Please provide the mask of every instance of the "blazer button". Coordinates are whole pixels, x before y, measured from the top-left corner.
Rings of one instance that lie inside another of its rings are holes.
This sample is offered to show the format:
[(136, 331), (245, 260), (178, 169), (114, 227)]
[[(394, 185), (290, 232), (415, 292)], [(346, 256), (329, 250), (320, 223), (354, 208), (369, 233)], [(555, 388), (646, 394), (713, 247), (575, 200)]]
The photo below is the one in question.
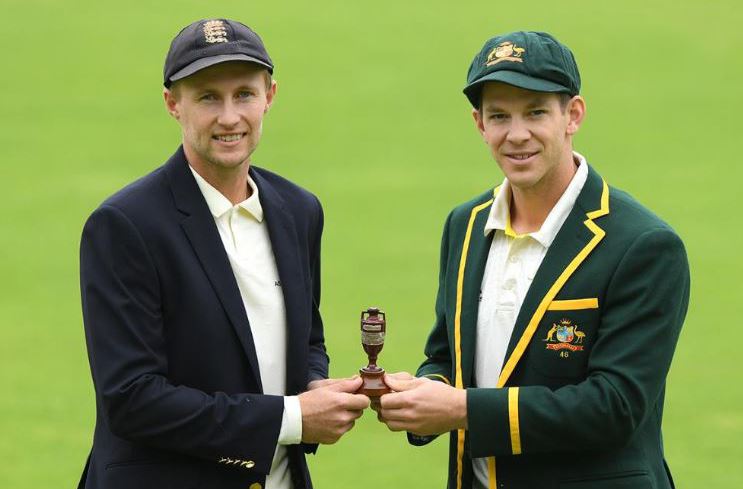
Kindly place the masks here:
[[(243, 466), (249, 469), (254, 467), (255, 466), (255, 462), (251, 460), (250, 460), (243, 462)], [(259, 488), (255, 488), (253, 489), (257, 489)]]
[(261, 484), (256, 482), (256, 483), (251, 484), (249, 487), (249, 489), (262, 489), (262, 485)]

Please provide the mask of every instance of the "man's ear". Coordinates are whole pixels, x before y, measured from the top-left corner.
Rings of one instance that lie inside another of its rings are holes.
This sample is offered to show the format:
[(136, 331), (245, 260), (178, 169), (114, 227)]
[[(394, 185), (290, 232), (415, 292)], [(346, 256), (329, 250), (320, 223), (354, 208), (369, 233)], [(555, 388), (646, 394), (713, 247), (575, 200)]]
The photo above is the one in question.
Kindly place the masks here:
[(272, 79), (271, 81), (271, 85), (266, 94), (266, 99), (267, 103), (264, 109), (264, 113), (268, 112), (274, 100), (275, 96), (277, 92), (277, 82)]
[(582, 122), (586, 114), (586, 107), (585, 100), (580, 96), (576, 94), (568, 103), (568, 107), (566, 108), (569, 118), (567, 129), (567, 134), (572, 136), (577, 133)]
[(483, 119), (482, 118), (482, 114), (480, 110), (473, 107), (472, 111), (472, 115), (477, 129), (483, 138), (484, 138), (484, 132), (485, 132)]
[(171, 90), (167, 88), (163, 88), (163, 96), (166, 108), (169, 114), (177, 120), (179, 120), (180, 115), (178, 107), (178, 103), (176, 94)]

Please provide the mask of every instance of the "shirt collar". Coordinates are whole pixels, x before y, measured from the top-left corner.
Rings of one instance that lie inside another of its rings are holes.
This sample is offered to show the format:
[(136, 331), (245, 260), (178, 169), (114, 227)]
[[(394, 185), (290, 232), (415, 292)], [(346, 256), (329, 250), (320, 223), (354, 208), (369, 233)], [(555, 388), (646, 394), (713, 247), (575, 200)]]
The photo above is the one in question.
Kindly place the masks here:
[(502, 185), (496, 189), (496, 194), (484, 230), (485, 236), (495, 230), (502, 230), (508, 237), (517, 238), (530, 237), (537, 241), (546, 248), (550, 246), (573, 207), (584, 185), (588, 175), (588, 166), (584, 157), (575, 151), (573, 156), (578, 163), (578, 168), (567, 188), (550, 212), (539, 230), (534, 232), (518, 236), (511, 227), (510, 220), (510, 212), (511, 190), (509, 181), (505, 178)]
[(215, 218), (219, 218), (234, 207), (240, 207), (246, 211), (259, 222), (263, 222), (263, 211), (260, 203), (258, 187), (249, 175), (247, 177), (247, 184), (251, 188), (252, 192), (250, 197), (234, 206), (225, 196), (210, 184), (197, 172), (189, 165), (191, 171), (208, 206), (211, 213)]

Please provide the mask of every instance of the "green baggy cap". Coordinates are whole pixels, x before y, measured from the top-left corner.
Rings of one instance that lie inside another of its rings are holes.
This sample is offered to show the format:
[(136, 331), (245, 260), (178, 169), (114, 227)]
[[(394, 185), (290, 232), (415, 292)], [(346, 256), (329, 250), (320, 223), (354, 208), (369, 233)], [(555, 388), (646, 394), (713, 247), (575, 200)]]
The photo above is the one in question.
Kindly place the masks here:
[(548, 33), (528, 31), (518, 31), (489, 39), (471, 63), (467, 77), (467, 84), (463, 90), (473, 107), (479, 108), (483, 83), (490, 81), (501, 82), (524, 89), (543, 92), (564, 93), (574, 96), (580, 92), (580, 76), (574, 56), (568, 48)]

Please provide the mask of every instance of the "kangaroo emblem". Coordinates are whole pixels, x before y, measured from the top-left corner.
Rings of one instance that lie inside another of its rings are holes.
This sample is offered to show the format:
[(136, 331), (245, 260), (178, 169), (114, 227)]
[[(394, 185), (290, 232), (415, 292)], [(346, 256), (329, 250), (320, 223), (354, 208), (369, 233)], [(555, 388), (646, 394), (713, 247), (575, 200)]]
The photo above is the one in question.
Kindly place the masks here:
[(576, 338), (575, 344), (582, 343), (584, 338), (586, 336), (584, 332), (578, 330), (578, 326), (576, 325), (574, 329), (574, 334)]
[(557, 325), (553, 323), (553, 324), (552, 328), (548, 331), (546, 338), (542, 341), (554, 341), (554, 336), (557, 330)]

